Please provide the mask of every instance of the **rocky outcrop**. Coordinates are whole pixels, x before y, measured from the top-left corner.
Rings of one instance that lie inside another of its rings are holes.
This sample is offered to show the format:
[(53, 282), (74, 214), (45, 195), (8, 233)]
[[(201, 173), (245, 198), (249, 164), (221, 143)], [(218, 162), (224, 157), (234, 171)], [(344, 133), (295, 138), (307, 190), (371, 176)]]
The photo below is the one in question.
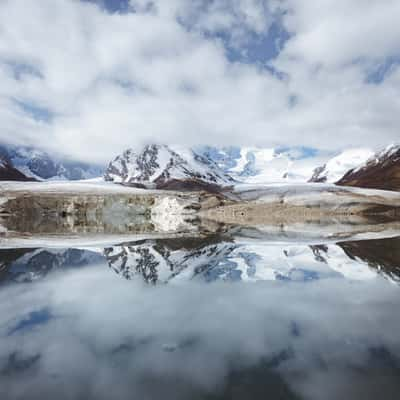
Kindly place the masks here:
[(336, 183), (337, 185), (346, 186), (353, 186), (365, 188), (371, 188), (396, 191), (400, 191), (400, 145), (392, 145), (382, 151), (376, 154), (365, 163), (357, 168), (350, 170), (340, 179)]

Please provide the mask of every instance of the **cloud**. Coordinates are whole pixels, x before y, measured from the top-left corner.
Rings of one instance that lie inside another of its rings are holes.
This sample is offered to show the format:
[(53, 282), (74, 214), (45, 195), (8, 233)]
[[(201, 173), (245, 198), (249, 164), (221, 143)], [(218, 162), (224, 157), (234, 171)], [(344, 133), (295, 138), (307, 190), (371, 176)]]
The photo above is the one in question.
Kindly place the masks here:
[[(114, 1), (112, 7), (74, 0), (42, 1), (4, 0), (0, 5), (0, 101), (1, 141), (34, 144), (49, 150), (84, 160), (105, 162), (126, 147), (153, 141), (186, 144), (250, 144), (264, 146), (306, 146), (333, 151), (350, 146), (379, 146), (398, 139), (400, 75), (398, 64), (394, 61), (378, 82), (369, 82), (368, 75), (388, 59), (395, 60), (399, 51), (398, 24), (389, 22), (398, 14), (398, 3), (390, 0), (373, 4), (352, 0), (343, 5), (327, 0), (317, 7), (297, 0), (274, 1), (246, 0), (190, 1), (133, 0), (119, 9)], [(270, 58), (259, 55), (279, 42), (278, 53), (271, 51)], [(242, 57), (230, 58), (232, 49)], [(254, 46), (264, 40), (265, 46)]]
[[(276, 282), (203, 284), (190, 282), (152, 287), (141, 285), (138, 280), (128, 281), (116, 276), (104, 263), (90, 267), (58, 272), (40, 282), (21, 286), (17, 284), (3, 287), (0, 293), (2, 322), (0, 326), (0, 395), (9, 399), (20, 398), (22, 393), (29, 393), (31, 399), (53, 398), (66, 399), (79, 397), (84, 393), (86, 398), (109, 399), (111, 387), (115, 398), (127, 398), (132, 392), (142, 398), (182, 399), (205, 393), (215, 393), (223, 389), (231, 372), (235, 370), (237, 379), (249, 369), (256, 385), (262, 385), (269, 371), (275, 376), (263, 390), (270, 393), (279, 379), (283, 379), (291, 389), (302, 397), (312, 399), (350, 397), (356, 391), (365, 390), (364, 399), (376, 398), (376, 391), (386, 394), (397, 388), (395, 360), (399, 358), (398, 333), (400, 321), (394, 317), (398, 309), (398, 288), (379, 279), (356, 282), (333, 277), (305, 284)], [(267, 243), (268, 250), (281, 257), (286, 246), (274, 247)], [(301, 252), (301, 246), (287, 246), (288, 251)], [(244, 383), (238, 379), (234, 387)], [(23, 324), (24, 329), (14, 329)]]

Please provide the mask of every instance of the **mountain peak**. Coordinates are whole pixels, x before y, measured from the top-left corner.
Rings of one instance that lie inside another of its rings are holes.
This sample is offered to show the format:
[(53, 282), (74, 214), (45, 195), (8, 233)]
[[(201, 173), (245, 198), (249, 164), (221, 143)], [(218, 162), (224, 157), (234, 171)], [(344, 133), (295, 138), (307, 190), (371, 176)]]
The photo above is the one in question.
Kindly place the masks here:
[(195, 189), (218, 190), (222, 187), (232, 185), (234, 180), (223, 172), (212, 160), (204, 156), (199, 155), (192, 150), (183, 147), (171, 146), (160, 144), (148, 144), (141, 151), (136, 152), (132, 149), (125, 150), (122, 154), (114, 159), (109, 165), (104, 176), (105, 180), (137, 187), (141, 187), (171, 189)]
[(0, 180), (4, 180), (27, 181), (35, 181), (35, 179), (28, 177), (14, 167), (11, 161), (6, 155), (2, 154), (0, 154)]
[(333, 183), (339, 180), (348, 171), (355, 168), (360, 165), (361, 165), (374, 154), (372, 150), (360, 148), (361, 149), (351, 149), (345, 150), (331, 159), (324, 165), (314, 169), (314, 172), (309, 182), (322, 183)]
[(349, 186), (355, 186), (360, 187), (400, 191), (400, 145), (396, 144), (392, 144), (381, 151), (376, 153), (363, 164), (347, 172), (337, 183), (338, 185)]

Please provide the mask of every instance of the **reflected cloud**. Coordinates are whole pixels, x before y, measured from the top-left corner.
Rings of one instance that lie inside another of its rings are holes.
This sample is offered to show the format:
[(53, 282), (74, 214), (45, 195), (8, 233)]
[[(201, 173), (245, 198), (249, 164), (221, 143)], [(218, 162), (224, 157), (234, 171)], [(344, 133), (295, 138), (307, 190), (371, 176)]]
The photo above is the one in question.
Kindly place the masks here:
[(386, 399), (397, 399), (399, 391), (400, 352), (398, 308), (400, 301), (399, 287), (390, 283), (399, 281), (399, 238), (319, 244), (269, 241), (226, 232), (199, 236), (144, 239), (100, 247), (56, 249), (0, 249), (1, 285), (0, 293), (0, 398), (18, 399), (28, 393), (31, 399), (55, 398), (65, 400), (80, 398), (101, 400), (110, 398), (123, 399), (131, 398), (133, 392), (139, 399), (259, 399), (279, 396), (283, 399), (322, 399), (353, 398), (374, 399), (380, 394)]
[[(32, 399), (55, 397), (61, 399), (79, 398), (83, 396), (88, 399), (108, 399), (113, 387), (113, 398), (126, 399), (133, 393), (141, 398), (187, 399), (259, 398), (281, 394), (284, 399), (358, 398), (362, 393), (366, 399), (372, 399), (379, 390), (390, 400), (399, 390), (398, 378), (400, 354), (400, 344), (397, 333), (400, 328), (400, 320), (396, 317), (400, 298), (398, 288), (383, 279), (352, 281), (344, 279), (318, 279), (305, 284), (300, 282), (262, 281), (250, 285), (234, 284), (219, 281), (209, 286), (193, 279), (184, 285), (164, 285), (150, 287), (137, 278), (129, 282), (122, 279), (113, 279), (105, 265), (101, 264), (90, 268), (74, 268), (31, 284), (4, 286), (0, 292), (0, 396), (10, 399), (20, 398), (20, 393), (29, 393)], [(10, 336), (9, 331), (28, 320), (27, 316), (44, 309), (53, 317), (28, 329), (18, 329)]]

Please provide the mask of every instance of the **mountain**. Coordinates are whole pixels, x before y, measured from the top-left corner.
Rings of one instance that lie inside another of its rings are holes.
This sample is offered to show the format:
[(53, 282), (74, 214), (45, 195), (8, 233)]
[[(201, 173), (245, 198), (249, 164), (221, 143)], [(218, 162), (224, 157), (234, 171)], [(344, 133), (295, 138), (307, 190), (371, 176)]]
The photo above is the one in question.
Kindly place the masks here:
[(33, 180), (76, 180), (87, 179), (101, 176), (104, 170), (101, 166), (97, 166), (81, 162), (66, 160), (62, 160), (57, 157), (52, 156), (45, 152), (31, 147), (21, 146), (8, 146), (2, 145), (0, 148), (0, 154), (3, 154), (12, 164), (14, 168), (27, 177), (34, 178)]
[(301, 148), (283, 149), (248, 147), (241, 147), (230, 146), (226, 147), (200, 146), (195, 150), (208, 158), (212, 159), (223, 171), (239, 181), (250, 183), (306, 182), (312, 171), (312, 167), (308, 163), (304, 162), (308, 157), (306, 150)]
[(315, 169), (309, 182), (324, 183), (334, 183), (341, 178), (350, 170), (360, 165), (370, 158), (374, 153), (368, 149), (349, 149), (351, 150), (346, 150), (331, 159), (324, 165)]
[(131, 149), (126, 150), (123, 154), (115, 158), (109, 165), (104, 176), (105, 180), (137, 187), (147, 188), (168, 189), (203, 189), (214, 191), (233, 184), (234, 180), (229, 176), (211, 159), (197, 153), (190, 149), (153, 144), (145, 146), (142, 151), (136, 152)]
[(336, 183), (342, 186), (354, 186), (366, 188), (371, 188), (387, 190), (400, 191), (400, 145), (391, 145), (382, 151), (377, 153), (371, 157), (364, 163), (356, 168), (350, 170), (340, 179)]
[(8, 159), (9, 158), (0, 152), (0, 180), (26, 181), (35, 181), (35, 179), (26, 176), (13, 166), (12, 162)]
[(72, 249), (0, 249), (0, 283), (8, 283), (12, 282), (21, 283), (33, 282), (43, 278), (49, 274), (61, 269), (76, 268), (100, 263), (104, 260), (100, 254), (88, 250)]

